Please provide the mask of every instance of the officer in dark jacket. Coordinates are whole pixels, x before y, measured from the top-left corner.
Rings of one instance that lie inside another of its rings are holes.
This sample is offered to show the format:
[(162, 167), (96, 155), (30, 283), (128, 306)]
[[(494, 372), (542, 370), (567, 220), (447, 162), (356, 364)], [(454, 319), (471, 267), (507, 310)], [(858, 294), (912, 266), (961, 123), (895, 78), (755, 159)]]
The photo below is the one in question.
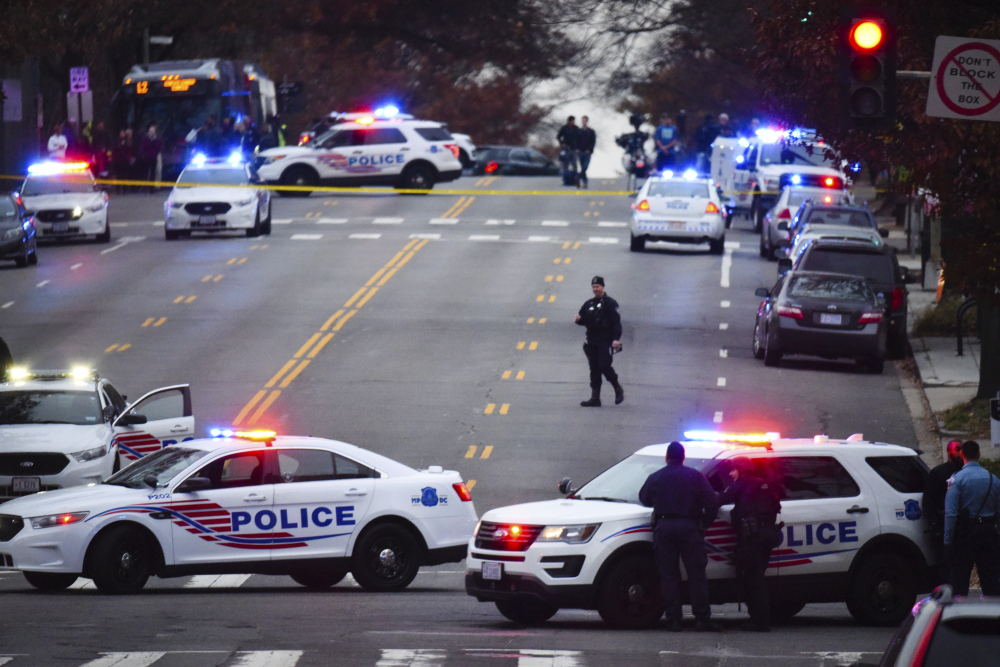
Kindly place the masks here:
[(563, 164), (563, 168), (564, 172), (571, 172), (574, 176), (574, 182), (578, 171), (577, 164), (577, 153), (580, 135), (580, 129), (575, 123), (575, 116), (569, 116), (565, 125), (560, 128), (557, 134), (557, 140), (560, 146), (560, 159)]
[(604, 279), (600, 276), (595, 276), (591, 283), (594, 297), (584, 303), (575, 319), (576, 324), (586, 327), (586, 341), (583, 348), (589, 363), (592, 394), (591, 399), (581, 402), (582, 407), (601, 407), (600, 394), (603, 375), (613, 386), (615, 393), (615, 404), (620, 404), (624, 399), (624, 392), (618, 380), (618, 375), (612, 367), (612, 350), (620, 350), (622, 330), (618, 303), (604, 292)]
[(997, 524), (1000, 519), (1000, 480), (979, 465), (980, 449), (977, 441), (966, 441), (962, 446), (963, 468), (954, 474), (950, 481), (945, 502), (945, 522), (944, 541), (949, 554), (948, 560), (951, 572), (951, 583), (954, 594), (964, 596), (968, 595), (972, 567), (977, 567), (983, 596), (1000, 596), (1000, 531)]
[(947, 446), (947, 461), (931, 470), (926, 480), (922, 503), (923, 514), (929, 525), (937, 559), (938, 569), (942, 581), (948, 581), (948, 567), (946, 563), (944, 544), (944, 523), (945, 499), (948, 487), (948, 480), (957, 472), (962, 469), (963, 463), (961, 452), (962, 441), (952, 439)]
[(0, 382), (4, 381), (6, 374), (13, 366), (14, 362), (9, 348), (3, 339), (0, 337)]
[(750, 629), (767, 633), (770, 629), (770, 612), (768, 596), (765, 584), (765, 575), (773, 548), (780, 542), (780, 533), (775, 524), (781, 507), (776, 488), (760, 477), (748, 457), (736, 457), (729, 472), (732, 482), (719, 497), (719, 505), (735, 504), (731, 514), (731, 523), (736, 533), (737, 540), (733, 558), (737, 576), (737, 584), (745, 596), (750, 617)]
[(654, 553), (661, 582), (661, 593), (670, 630), (681, 631), (681, 611), (679, 562), (683, 561), (688, 580), (689, 594), (693, 613), (696, 619), (696, 630), (708, 631), (718, 629), (710, 620), (711, 614), (706, 573), (707, 555), (704, 539), (704, 531), (715, 519), (718, 507), (716, 495), (705, 476), (698, 470), (684, 466), (685, 450), (681, 443), (673, 442), (667, 447), (665, 467), (649, 475), (639, 493), (640, 503), (654, 509)]

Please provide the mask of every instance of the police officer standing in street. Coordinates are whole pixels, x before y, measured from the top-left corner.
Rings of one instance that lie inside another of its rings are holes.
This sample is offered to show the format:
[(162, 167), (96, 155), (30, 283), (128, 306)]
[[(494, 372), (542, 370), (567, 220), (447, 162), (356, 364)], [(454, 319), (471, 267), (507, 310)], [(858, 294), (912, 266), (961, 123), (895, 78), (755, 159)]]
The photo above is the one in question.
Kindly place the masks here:
[(749, 457), (738, 457), (732, 460), (732, 466), (729, 472), (732, 482), (719, 497), (719, 505), (735, 504), (731, 514), (731, 523), (736, 533), (737, 540), (733, 557), (741, 598), (744, 594), (750, 618), (750, 629), (759, 632), (770, 632), (770, 607), (765, 581), (765, 575), (773, 548), (781, 541), (780, 529), (776, 525), (777, 516), (781, 508), (776, 489), (765, 480), (760, 478)]
[(624, 401), (624, 392), (618, 380), (618, 375), (612, 367), (612, 353), (621, 349), (620, 341), (622, 330), (618, 303), (604, 292), (604, 278), (596, 275), (591, 282), (594, 297), (584, 303), (575, 319), (576, 324), (586, 327), (586, 341), (583, 348), (589, 363), (590, 373), (591, 398), (580, 403), (583, 407), (601, 407), (600, 394), (602, 383), (602, 375), (610, 382), (615, 392), (615, 405)]
[(1000, 480), (979, 465), (980, 449), (977, 441), (967, 441), (962, 446), (963, 468), (951, 478), (945, 501), (945, 517), (944, 540), (951, 572), (951, 584), (954, 594), (968, 596), (972, 567), (977, 567), (983, 595), (992, 596), (1000, 595), (1000, 531), (997, 523), (1000, 516)]
[(950, 577), (944, 546), (944, 525), (945, 499), (948, 488), (948, 480), (963, 467), (961, 452), (962, 442), (958, 440), (951, 440), (947, 446), (947, 461), (933, 468), (928, 475), (922, 500), (922, 510), (930, 528), (941, 581), (948, 581)]
[(682, 559), (687, 574), (690, 600), (696, 623), (695, 629), (701, 631), (714, 631), (720, 629), (712, 622), (706, 573), (707, 555), (704, 540), (704, 531), (715, 519), (718, 508), (717, 498), (706, 477), (698, 470), (684, 466), (685, 451), (682, 444), (675, 441), (668, 445), (666, 453), (666, 466), (648, 476), (639, 493), (640, 502), (645, 506), (654, 508), (654, 555), (661, 582), (661, 592), (670, 631), (682, 631), (679, 564)]

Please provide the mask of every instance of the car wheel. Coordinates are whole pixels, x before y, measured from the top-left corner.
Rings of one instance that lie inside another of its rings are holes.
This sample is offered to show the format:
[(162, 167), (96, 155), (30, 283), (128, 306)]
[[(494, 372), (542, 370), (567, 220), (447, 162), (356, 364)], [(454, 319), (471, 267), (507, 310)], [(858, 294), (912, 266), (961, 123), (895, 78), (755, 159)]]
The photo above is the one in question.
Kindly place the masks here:
[(432, 189), (435, 181), (435, 175), (433, 170), (429, 165), (417, 163), (411, 165), (404, 170), (398, 187), (402, 189), (419, 190), (428, 190)]
[(770, 332), (765, 332), (765, 339), (764, 362), (765, 366), (777, 366), (781, 360), (782, 354), (775, 344), (772, 342)]
[(165, 229), (165, 239), (169, 241), (172, 240), (177, 240), (180, 236), (180, 232), (176, 230)]
[(396, 524), (387, 523), (376, 526), (365, 532), (356, 545), (352, 557), (352, 574), (362, 588), (372, 591), (386, 592), (403, 590), (412, 582), (418, 571), (421, 559), (421, 549), (418, 541), (408, 529)]
[(261, 233), (264, 235), (270, 235), (272, 226), (272, 206), (269, 198), (268, 203), (268, 210), (267, 215), (262, 225)]
[(869, 373), (874, 374), (882, 374), (884, 370), (884, 366), (885, 362), (884, 358), (876, 357), (866, 361), (865, 365)]
[(847, 606), (850, 613), (862, 624), (875, 626), (896, 626), (905, 618), (915, 603), (917, 592), (917, 578), (912, 563), (894, 553), (876, 553), (869, 556), (858, 568), (850, 585), (847, 598)]
[(121, 453), (119, 450), (115, 450), (114, 455), (114, 460), (113, 464), (112, 473), (113, 475), (121, 470)]
[(646, 238), (642, 236), (638, 237), (631, 235), (630, 250), (634, 252), (639, 252), (644, 250), (645, 242)]
[(784, 599), (776, 600), (772, 597), (770, 601), (769, 608), (771, 620), (775, 622), (781, 622), (788, 621), (801, 611), (807, 603), (793, 599)]
[(725, 236), (724, 234), (718, 239), (712, 240), (711, 238), (709, 241), (709, 250), (710, 254), (717, 255), (721, 255), (724, 253), (725, 243)]
[(38, 265), (37, 247), (31, 251), (28, 257), (28, 261), (29, 265)]
[(259, 236), (261, 232), (260, 212), (258, 208), (255, 214), (254, 225), (246, 230), (246, 238), (255, 238)]
[(890, 330), (886, 343), (886, 356), (890, 359), (903, 359), (906, 355), (906, 350), (907, 340), (905, 332), (901, 332), (894, 334)]
[(28, 583), (39, 590), (51, 592), (64, 590), (74, 583), (78, 578), (76, 574), (50, 573), (24, 571), (23, 574)]
[(597, 606), (600, 616), (609, 627), (617, 629), (636, 629), (653, 627), (663, 614), (663, 608), (659, 592), (660, 584), (658, 575), (652, 558), (634, 555), (623, 559), (616, 563), (608, 573), (598, 596)]
[(759, 253), (762, 258), (768, 258), (767, 249), (765, 245), (764, 234), (762, 233), (759, 240)]
[(756, 321), (754, 327), (752, 345), (753, 354), (756, 359), (764, 359), (765, 353), (764, 345), (761, 339), (759, 321)]
[[(281, 180), (281, 184), (287, 186), (291, 186), (312, 187), (318, 185), (318, 176), (314, 171), (307, 167), (298, 166), (300, 167), (292, 167), (283, 173)], [(291, 197), (307, 197), (311, 194), (311, 190), (281, 190), (282, 196)]]
[(327, 589), (340, 582), (347, 574), (346, 570), (342, 570), (330, 568), (322, 569), (317, 569), (299, 572), (291, 575), (291, 578), (297, 583), (308, 588), (318, 590)]
[(92, 548), (92, 570), (94, 583), (101, 592), (111, 594), (133, 594), (142, 589), (152, 572), (152, 550), (145, 536), (137, 529), (123, 525), (110, 527), (98, 536)]
[(495, 601), (497, 608), (503, 616), (517, 624), (528, 626), (538, 625), (548, 620), (558, 611), (558, 607), (539, 600), (499, 600)]
[(102, 233), (97, 235), (96, 240), (99, 243), (109, 243), (111, 239), (110, 223), (106, 219), (105, 225), (105, 229)]
[(466, 150), (459, 148), (459, 159), (463, 169), (469, 169), (473, 167), (474, 163), (470, 158)]
[(15, 263), (18, 268), (26, 268), (29, 264), (29, 256), (26, 252), (25, 255), (16, 257), (15, 259)]

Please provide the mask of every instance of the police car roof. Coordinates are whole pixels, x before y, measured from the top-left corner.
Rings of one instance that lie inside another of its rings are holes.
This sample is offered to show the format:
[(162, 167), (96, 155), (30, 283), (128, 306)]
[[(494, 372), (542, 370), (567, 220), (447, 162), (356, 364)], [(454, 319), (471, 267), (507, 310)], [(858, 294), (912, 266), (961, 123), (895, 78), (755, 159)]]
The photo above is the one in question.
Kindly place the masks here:
[(96, 390), (96, 381), (91, 379), (57, 378), (31, 378), (0, 382), (0, 392), (7, 391), (40, 391), (44, 392), (59, 391), (86, 391), (91, 392)]
[(228, 161), (228, 158), (206, 158), (204, 162), (195, 163), (191, 162), (186, 165), (185, 169), (192, 169), (237, 170), (242, 171), (246, 168), (246, 163), (241, 161), (235, 164)]
[[(777, 438), (769, 443), (755, 444), (721, 441), (682, 441), (687, 458), (698, 459), (729, 458), (769, 449), (778, 452), (808, 451), (828, 447), (863, 449), (873, 455), (919, 455), (916, 450), (903, 446), (871, 441), (840, 439), (832, 439), (818, 440), (826, 436), (817, 436), (813, 438)], [(642, 447), (634, 454), (665, 457), (669, 442)]]
[(431, 128), (440, 128), (445, 126), (441, 123), (435, 121), (402, 119), (397, 117), (388, 119), (382, 119), (367, 115), (360, 118), (373, 118), (374, 120), (369, 123), (359, 123), (357, 119), (333, 125), (330, 129), (333, 130), (348, 129), (383, 128), (398, 127), (404, 123), (408, 127)]

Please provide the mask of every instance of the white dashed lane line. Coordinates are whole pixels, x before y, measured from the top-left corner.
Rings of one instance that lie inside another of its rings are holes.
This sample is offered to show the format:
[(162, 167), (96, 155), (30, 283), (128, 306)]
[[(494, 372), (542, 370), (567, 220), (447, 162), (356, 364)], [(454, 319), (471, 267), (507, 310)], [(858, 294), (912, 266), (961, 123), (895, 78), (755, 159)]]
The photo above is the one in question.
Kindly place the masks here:
[(44, 280), (36, 285), (36, 287), (42, 287), (50, 283), (50, 281), (48, 280)]
[(543, 220), (541, 224), (542, 226), (546, 226), (565, 227), (569, 226), (569, 222), (565, 221), (551, 220)]
[(474, 241), (497, 241), (501, 239), (500, 235), (470, 235), (467, 240)]
[(459, 223), (459, 219), (455, 218), (436, 218), (429, 221), (431, 225), (455, 225)]
[(416, 233), (409, 236), (410, 239), (420, 239), (441, 240), (441, 234), (435, 233)]
[(598, 227), (613, 227), (618, 228), (625, 227), (629, 224), (625, 222), (603, 221), (598, 222)]
[(612, 237), (589, 237), (588, 242), (594, 244), (616, 244), (620, 241), (616, 238)]
[(400, 224), (403, 222), (403, 218), (393, 217), (380, 217), (373, 219), (372, 224)]
[(344, 224), (348, 222), (348, 219), (342, 218), (321, 218), (318, 220), (318, 224)]
[(728, 328), (728, 323), (720, 323), (719, 325), (719, 329), (722, 330), (727, 330)]
[(76, 270), (82, 267), (83, 265), (82, 263), (78, 263), (73, 265), (69, 268), (72, 270)]
[(527, 241), (538, 242), (545, 242), (549, 241), (554, 238), (550, 236), (529, 236)]
[(381, 233), (356, 233), (348, 236), (349, 239), (374, 240), (381, 238)]
[(718, 424), (722, 423), (723, 419), (723, 413), (722, 411), (718, 411), (714, 413), (713, 421), (714, 423)]
[(731, 302), (727, 300), (722, 300), (720, 303), (720, 307), (723, 308), (728, 308), (731, 306)]
[(726, 385), (726, 378), (722, 377), (719, 377), (717, 381), (717, 386), (720, 387), (725, 387)]
[(322, 238), (323, 234), (294, 234), (290, 237), (292, 241), (293, 240), (318, 240)]
[(6, 309), (12, 306), (16, 302), (12, 301), (9, 301), (0, 306), (0, 309)]
[(720, 358), (727, 358), (728, 356), (728, 350), (724, 348), (719, 350), (719, 354)]

